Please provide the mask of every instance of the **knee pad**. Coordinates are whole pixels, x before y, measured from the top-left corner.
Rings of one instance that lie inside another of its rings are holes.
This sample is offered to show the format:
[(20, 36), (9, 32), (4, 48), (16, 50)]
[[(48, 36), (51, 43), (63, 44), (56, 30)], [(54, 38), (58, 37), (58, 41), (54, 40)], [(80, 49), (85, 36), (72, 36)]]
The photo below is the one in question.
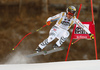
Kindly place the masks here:
[(67, 30), (63, 35), (64, 38), (68, 38), (70, 34)]

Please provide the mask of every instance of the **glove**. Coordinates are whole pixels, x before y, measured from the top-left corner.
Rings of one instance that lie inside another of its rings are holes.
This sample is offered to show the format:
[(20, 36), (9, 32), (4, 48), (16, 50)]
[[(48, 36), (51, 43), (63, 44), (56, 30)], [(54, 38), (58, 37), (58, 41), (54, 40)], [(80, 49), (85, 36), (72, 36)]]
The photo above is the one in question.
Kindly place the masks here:
[(90, 37), (93, 41), (94, 37), (94, 34), (89, 34)]
[(51, 21), (49, 21), (45, 23), (47, 24), (45, 25), (48, 25), (48, 27), (51, 23)]

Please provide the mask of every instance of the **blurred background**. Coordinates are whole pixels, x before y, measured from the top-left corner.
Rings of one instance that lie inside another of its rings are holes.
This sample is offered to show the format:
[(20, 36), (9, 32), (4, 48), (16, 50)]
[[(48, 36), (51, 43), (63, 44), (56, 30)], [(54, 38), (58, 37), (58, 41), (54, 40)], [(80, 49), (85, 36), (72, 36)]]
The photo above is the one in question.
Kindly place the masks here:
[[(63, 51), (58, 52), (44, 56), (39, 56), (30, 58), (26, 58), (25, 56), (32, 53), (38, 45), (38, 44), (48, 37), (50, 28), (56, 23), (54, 21), (51, 25), (44, 28), (38, 32), (33, 33), (29, 35), (19, 44), (17, 48), (13, 51), (12, 50), (25, 35), (38, 29), (44, 25), (48, 17), (53, 16), (61, 12), (65, 12), (67, 7), (71, 5), (75, 6), (77, 8), (77, 12), (81, 3), (82, 5), (82, 6), (79, 18), (83, 23), (83, 21), (85, 22), (92, 21), (91, 8), (90, 0), (0, 0), (0, 64), (10, 64), (29, 63), (40, 63), (49, 62), (64, 61), (66, 57), (67, 50), (69, 45), (71, 34), (73, 27), (69, 30), (70, 34), (69, 38), (64, 43), (62, 46), (65, 48)], [(83, 60), (95, 60), (95, 52), (94, 41), (88, 40), (79, 40), (78, 42), (71, 46), (69, 53), (68, 60), (68, 61)], [(100, 0), (93, 0), (94, 15), (95, 23), (96, 35), (97, 43), (98, 59), (100, 59), (100, 43), (100, 32), (99, 28), (100, 24)], [(55, 40), (51, 43), (44, 49), (42, 50), (50, 50), (57, 40)]]

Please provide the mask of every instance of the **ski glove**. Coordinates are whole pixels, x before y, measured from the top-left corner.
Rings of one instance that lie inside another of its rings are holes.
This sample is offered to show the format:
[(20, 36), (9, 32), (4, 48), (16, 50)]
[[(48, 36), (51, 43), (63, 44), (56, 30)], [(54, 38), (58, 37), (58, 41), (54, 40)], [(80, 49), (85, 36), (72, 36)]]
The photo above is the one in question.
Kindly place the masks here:
[(94, 34), (89, 34), (90, 37), (93, 41), (94, 37)]
[(47, 25), (49, 26), (52, 22), (51, 21), (47, 21), (46, 24)]

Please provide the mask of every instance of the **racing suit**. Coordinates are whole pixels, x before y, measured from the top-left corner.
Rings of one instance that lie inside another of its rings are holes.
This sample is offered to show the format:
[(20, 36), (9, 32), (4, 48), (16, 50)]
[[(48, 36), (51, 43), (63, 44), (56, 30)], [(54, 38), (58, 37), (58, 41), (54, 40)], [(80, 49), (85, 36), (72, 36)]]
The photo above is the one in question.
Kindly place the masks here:
[(70, 19), (68, 19), (66, 15), (67, 15), (66, 12), (62, 12), (54, 16), (48, 18), (47, 21), (48, 22), (49, 21), (53, 22), (54, 21), (58, 21), (56, 23), (51, 29), (49, 33), (49, 37), (43, 41), (43, 42), (39, 44), (39, 47), (42, 49), (47, 46), (47, 44), (51, 42), (56, 38), (59, 40), (55, 43), (59, 46), (60, 46), (64, 43), (62, 42), (66, 42), (65, 41), (69, 36), (70, 35), (68, 30), (69, 30), (72, 25), (75, 24), (76, 24), (84, 30), (89, 34), (91, 33), (87, 27), (81, 23), (79, 19), (78, 19), (74, 16)]

